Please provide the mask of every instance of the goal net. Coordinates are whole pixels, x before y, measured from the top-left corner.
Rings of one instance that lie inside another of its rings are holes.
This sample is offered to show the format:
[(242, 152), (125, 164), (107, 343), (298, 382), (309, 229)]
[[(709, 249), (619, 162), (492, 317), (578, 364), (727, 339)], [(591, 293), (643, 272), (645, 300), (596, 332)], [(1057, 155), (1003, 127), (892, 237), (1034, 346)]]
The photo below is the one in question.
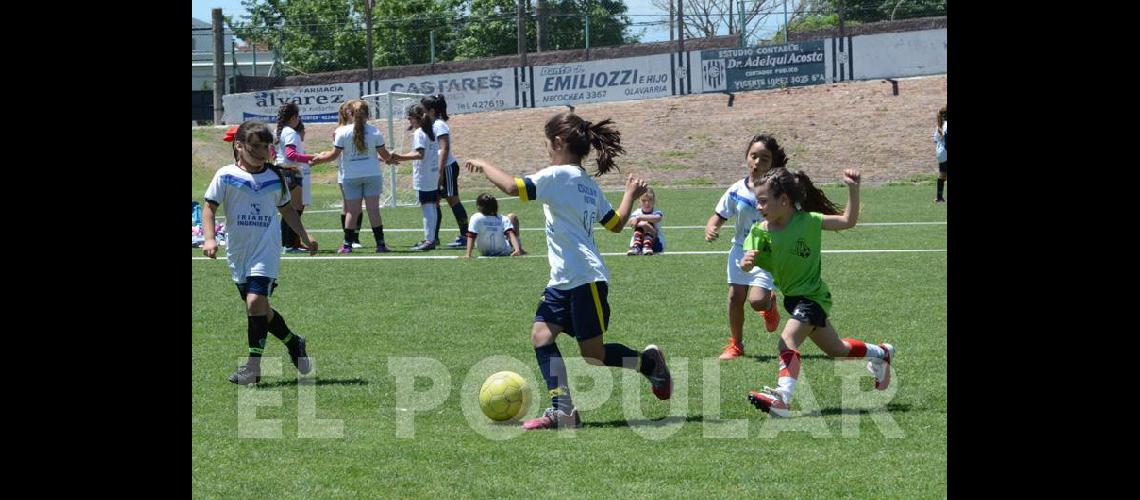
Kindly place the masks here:
[[(373, 124), (383, 132), (385, 139), (385, 148), (392, 153), (407, 153), (410, 149), (412, 132), (407, 130), (406, 111), (412, 106), (419, 103), (424, 94), (392, 92), (375, 93), (360, 97), (370, 104)], [(412, 169), (412, 162), (402, 162), (397, 165), (387, 165), (382, 163), (382, 169), (385, 173), (384, 180), (384, 190), (381, 196), (381, 207), (409, 206), (419, 205), (417, 193), (412, 189), (411, 175)]]

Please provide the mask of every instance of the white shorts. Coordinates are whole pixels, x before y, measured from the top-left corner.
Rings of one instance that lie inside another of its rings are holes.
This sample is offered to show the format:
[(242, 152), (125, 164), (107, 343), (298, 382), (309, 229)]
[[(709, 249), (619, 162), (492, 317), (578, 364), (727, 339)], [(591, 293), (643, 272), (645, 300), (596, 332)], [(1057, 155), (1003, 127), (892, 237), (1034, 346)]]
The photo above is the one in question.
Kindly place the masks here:
[(343, 179), (342, 186), (343, 196), (345, 200), (356, 200), (368, 197), (379, 197), (382, 193), (382, 188), (383, 180), (381, 175), (364, 177), (349, 178)]
[(745, 252), (742, 246), (733, 244), (728, 257), (727, 267), (728, 283), (739, 285), (758, 286), (770, 290), (775, 290), (772, 275), (767, 271), (757, 266), (750, 272), (746, 272), (741, 269), (739, 265), (740, 260), (744, 257)]
[(481, 248), (479, 250), (483, 256), (490, 257), (499, 257), (510, 256), (513, 251), (512, 247), (509, 247), (498, 252), (493, 250), (484, 252)]

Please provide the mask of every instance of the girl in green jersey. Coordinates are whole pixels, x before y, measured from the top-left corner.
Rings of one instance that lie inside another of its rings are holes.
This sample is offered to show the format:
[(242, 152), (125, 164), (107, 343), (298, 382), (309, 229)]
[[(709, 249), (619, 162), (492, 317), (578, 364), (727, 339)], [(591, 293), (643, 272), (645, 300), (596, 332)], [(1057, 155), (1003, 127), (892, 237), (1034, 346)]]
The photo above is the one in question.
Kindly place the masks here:
[(890, 364), (896, 348), (889, 344), (870, 345), (855, 339), (841, 339), (828, 319), (831, 306), (831, 293), (821, 278), (821, 230), (838, 231), (854, 227), (858, 219), (860, 171), (849, 169), (844, 171), (843, 182), (849, 187), (849, 202), (842, 212), (802, 171), (793, 174), (785, 168), (774, 168), (761, 177), (755, 186), (757, 207), (765, 219), (752, 227), (743, 247), (746, 252), (739, 265), (746, 272), (757, 266), (770, 271), (777, 287), (785, 294), (784, 307), (791, 317), (786, 322), (779, 341), (780, 365), (776, 389), (765, 386), (761, 392), (749, 392), (749, 401), (759, 409), (777, 417), (789, 416), (789, 405), (800, 367), (799, 346), (809, 337), (827, 356), (842, 358), (869, 358), (868, 368), (875, 377), (875, 388), (885, 390), (890, 382)]

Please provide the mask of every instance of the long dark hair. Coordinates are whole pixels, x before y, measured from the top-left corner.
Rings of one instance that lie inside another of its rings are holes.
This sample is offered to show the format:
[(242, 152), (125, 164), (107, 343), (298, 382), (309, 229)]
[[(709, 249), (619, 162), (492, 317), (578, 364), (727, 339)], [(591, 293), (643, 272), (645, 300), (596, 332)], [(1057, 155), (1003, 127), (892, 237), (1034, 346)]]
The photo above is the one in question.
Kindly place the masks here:
[(292, 118), (299, 115), (299, 106), (295, 103), (287, 103), (279, 108), (277, 115), (276, 128), (276, 139), (272, 142), (280, 142), (280, 139), (283, 129)]
[(443, 94), (438, 94), (436, 95), (428, 96), (421, 99), (420, 102), (426, 109), (435, 111), (437, 118), (446, 122), (449, 118), (447, 111), (447, 104)]
[(485, 215), (498, 215), (498, 206), (497, 199), (493, 196), (487, 193), (481, 193), (476, 200), (476, 205), (479, 212)]
[[(432, 127), (434, 121), (427, 116), (426, 109), (422, 104), (416, 104), (408, 108), (407, 116), (416, 118), (420, 122), (421, 128), (430, 140), (434, 141), (436, 139)], [(408, 131), (413, 129), (409, 126)]]
[(772, 168), (762, 176), (756, 187), (767, 184), (770, 197), (775, 198), (787, 194), (790, 201), (800, 210), (811, 212), (817, 212), (827, 215), (838, 215), (842, 213), (842, 207), (830, 201), (822, 191), (814, 185), (806, 173), (801, 170), (793, 173), (786, 168)]
[(760, 142), (764, 144), (766, 150), (770, 151), (772, 155), (772, 161), (771, 168), (777, 168), (786, 167), (788, 162), (787, 156), (783, 148), (778, 143), (775, 137), (768, 134), (755, 134), (749, 142), (745, 150), (745, 154), (746, 160), (750, 150), (755, 143)]
[(597, 170), (594, 177), (600, 176), (614, 169), (620, 170), (614, 162), (614, 157), (626, 153), (620, 142), (621, 138), (620, 133), (612, 120), (607, 119), (597, 123), (592, 123), (572, 113), (564, 112), (551, 117), (546, 123), (544, 128), (546, 137), (553, 142), (555, 137), (561, 137), (571, 153), (577, 155), (580, 159), (586, 157), (589, 153), (591, 146), (597, 151)]
[[(250, 120), (242, 123), (238, 128), (234, 135), (233, 149), (235, 160), (235, 164), (240, 164), (240, 160), (239, 155), (236, 149), (236, 144), (239, 142), (246, 144), (249, 137), (255, 136), (261, 140), (263, 144), (272, 144), (274, 137), (266, 124), (258, 121)], [(282, 198), (287, 194), (287, 189), (286, 181), (280, 169), (271, 163), (265, 163), (264, 167), (268, 168), (276, 174), (281, 182)]]

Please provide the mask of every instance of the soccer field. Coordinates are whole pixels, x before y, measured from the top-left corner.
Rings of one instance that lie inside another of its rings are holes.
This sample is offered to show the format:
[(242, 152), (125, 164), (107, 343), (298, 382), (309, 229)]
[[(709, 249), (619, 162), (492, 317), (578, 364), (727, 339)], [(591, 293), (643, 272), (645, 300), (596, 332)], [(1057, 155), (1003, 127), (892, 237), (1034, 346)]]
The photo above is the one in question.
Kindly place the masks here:
[[(947, 243), (946, 204), (935, 205), (932, 185), (863, 186), (859, 226), (843, 233), (824, 232), (823, 276), (835, 298), (830, 318), (841, 336), (896, 345), (890, 391), (874, 391), (865, 361), (830, 360), (811, 342), (804, 344), (801, 377), (792, 405), (796, 417), (777, 421), (748, 404), (747, 391), (777, 385), (777, 334), (765, 332), (762, 318), (746, 308), (745, 357), (723, 362), (716, 359), (728, 336), (726, 258), (733, 232), (730, 220), (715, 243), (704, 242), (702, 229), (724, 188), (655, 189), (667, 246), (661, 255), (626, 257), (630, 229), (617, 236), (596, 225), (594, 235), (611, 273), (609, 300), (613, 312), (605, 338), (640, 350), (650, 342), (663, 348), (674, 377), (674, 398), (658, 402), (644, 379), (633, 371), (585, 365), (572, 338), (559, 336), (584, 428), (568, 431), (520, 432), (517, 425), (494, 425), (478, 412), (478, 387), (490, 373), (510, 369), (544, 390), (529, 337), (535, 307), (549, 276), (541, 203), (500, 198), (500, 213), (517, 212), (527, 257), (456, 260), (463, 250), (410, 251), (423, 238), (419, 207), (382, 210), (389, 254), (376, 254), (367, 218), (360, 238), (366, 247), (343, 257), (334, 253), (341, 239), (336, 185), (316, 185), (311, 209), (302, 219), (320, 242), (321, 254), (284, 256), (272, 303), (296, 333), (305, 337), (317, 371), (312, 383), (299, 383), (282, 344), (271, 335), (267, 342), (265, 368), (282, 367), (253, 388), (237, 387), (226, 380), (246, 352), (246, 318), (223, 256), (211, 261), (192, 249), (192, 485), (194, 497), (442, 497), (538, 497), (560, 492), (581, 497), (946, 497), (947, 431)], [(445, 203), (440, 234), (444, 243), (456, 237), (455, 221)], [(550, 400), (537, 388), (526, 417), (539, 416)], [(824, 190), (836, 203), (846, 203), (846, 189), (831, 184)], [(469, 214), (475, 214), (475, 190), (461, 193)], [(622, 194), (605, 194), (615, 207)], [(193, 185), (199, 201), (205, 186)]]

